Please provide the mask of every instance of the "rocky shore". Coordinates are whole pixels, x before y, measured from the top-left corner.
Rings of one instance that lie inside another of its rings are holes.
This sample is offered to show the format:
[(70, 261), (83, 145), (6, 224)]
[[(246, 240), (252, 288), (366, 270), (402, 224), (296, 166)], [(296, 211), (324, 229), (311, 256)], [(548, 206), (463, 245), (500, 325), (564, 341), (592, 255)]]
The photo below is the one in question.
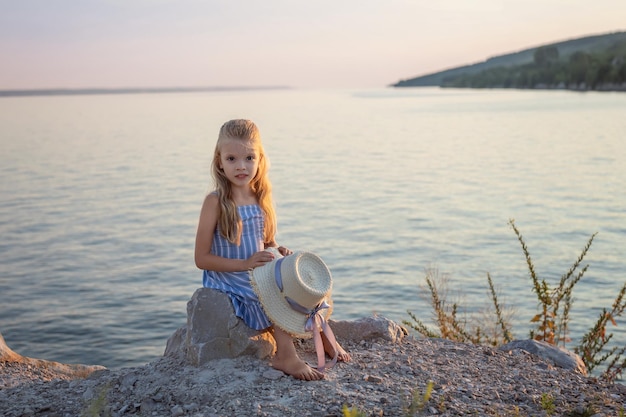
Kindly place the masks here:
[[(275, 351), (275, 342), (269, 333), (251, 330), (235, 315), (227, 295), (207, 288), (197, 290), (187, 304), (187, 323), (176, 331), (165, 344), (163, 356), (143, 366), (113, 370), (91, 365), (69, 365), (24, 357), (8, 348), (0, 334), (0, 417), (140, 416), (195, 417), (257, 416), (262, 417), (341, 417), (345, 409), (354, 411), (353, 416), (577, 416), (626, 416), (626, 386), (608, 384), (586, 376), (584, 365), (575, 355), (541, 342), (519, 341), (497, 348), (457, 343), (441, 339), (414, 339), (402, 326), (381, 316), (366, 317), (358, 320), (329, 322), (338, 340), (351, 354), (352, 362), (338, 364), (326, 372), (324, 380), (308, 382), (297, 380), (270, 367), (269, 360)], [(300, 356), (311, 363), (316, 363), (311, 340), (295, 340)]]
[[(415, 339), (408, 336), (395, 341), (378, 338), (343, 343), (352, 355), (352, 362), (339, 364), (328, 371), (324, 380), (312, 382), (299, 381), (269, 367), (267, 360), (249, 356), (211, 360), (200, 366), (190, 365), (182, 355), (165, 356), (140, 367), (116, 370), (90, 369), (85, 378), (85, 368), (77, 368), (75, 375), (63, 368), (33, 364), (29, 361), (7, 360), (6, 354), (0, 362), (0, 415), (8, 417), (29, 416), (283, 416), (342, 416), (344, 406), (371, 416), (433, 415), (444, 416), (622, 416), (626, 410), (626, 387), (619, 384), (609, 385), (571, 370), (566, 370), (523, 350), (503, 350), (482, 346), (461, 344), (439, 339)], [(304, 357), (314, 359), (309, 341), (301, 341), (297, 348)], [(407, 413), (412, 400), (420, 409), (414, 414)], [(429, 380), (433, 383), (432, 395), (425, 401)]]

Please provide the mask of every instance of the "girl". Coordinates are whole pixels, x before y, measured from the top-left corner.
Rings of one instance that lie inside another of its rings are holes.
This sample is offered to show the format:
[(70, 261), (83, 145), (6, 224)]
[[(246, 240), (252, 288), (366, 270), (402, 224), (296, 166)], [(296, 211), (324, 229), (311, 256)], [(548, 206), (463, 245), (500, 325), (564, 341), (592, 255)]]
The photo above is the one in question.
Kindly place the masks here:
[[(239, 119), (226, 122), (220, 130), (212, 164), (212, 172), (217, 189), (206, 197), (201, 210), (195, 244), (195, 262), (197, 267), (203, 270), (203, 286), (228, 293), (236, 313), (251, 329), (260, 330), (271, 328), (272, 324), (264, 312), (257, 296), (251, 286), (249, 271), (273, 260), (275, 256), (265, 248), (276, 248), (282, 256), (291, 255), (292, 251), (275, 243), (276, 218), (271, 195), (271, 184), (268, 177), (269, 162), (264, 152), (258, 127), (252, 121)], [(276, 354), (272, 361), (272, 366), (296, 378), (304, 380), (319, 380), (323, 378), (323, 374), (307, 365), (297, 354), (291, 335), (274, 325), (273, 333), (277, 346)], [(332, 357), (337, 354), (339, 360), (350, 361), (350, 356), (337, 344), (337, 353), (332, 346), (324, 342), (326, 352)]]

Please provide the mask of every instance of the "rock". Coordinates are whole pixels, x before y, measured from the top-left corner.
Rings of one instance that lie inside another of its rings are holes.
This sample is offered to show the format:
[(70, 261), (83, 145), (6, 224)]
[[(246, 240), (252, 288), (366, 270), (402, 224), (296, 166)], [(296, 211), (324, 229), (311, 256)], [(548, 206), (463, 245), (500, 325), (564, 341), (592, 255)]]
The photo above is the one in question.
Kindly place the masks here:
[(329, 320), (329, 323), (336, 337), (340, 341), (352, 341), (357, 342), (363, 340), (371, 340), (380, 339), (394, 343), (401, 342), (404, 337), (408, 335), (408, 331), (403, 327), (392, 321), (382, 316), (371, 316), (352, 321), (339, 321)]
[[(10, 349), (6, 343), (0, 332), (0, 363), (12, 365), (18, 364), (28, 366), (32, 371), (31, 379), (49, 380), (48, 376), (53, 375), (57, 378), (69, 379), (80, 378), (84, 378), (97, 371), (106, 370), (105, 367), (97, 365), (66, 364), (45, 360), (26, 357), (19, 354)], [(12, 386), (19, 385), (21, 381), (21, 376), (17, 375), (14, 379), (10, 374), (8, 377), (0, 377), (1, 386)]]
[(17, 362), (24, 359), (23, 357), (15, 352), (9, 348), (0, 332), (0, 361), (7, 362)]
[(503, 351), (510, 351), (516, 349), (520, 349), (540, 357), (550, 362), (559, 367), (577, 372), (587, 377), (587, 370), (585, 365), (581, 358), (574, 353), (560, 347), (552, 345), (542, 341), (527, 339), (529, 340), (517, 340), (498, 347)]
[(179, 417), (184, 415), (184, 411), (182, 407), (179, 405), (177, 405), (172, 408), (171, 413), (172, 417)]
[(167, 340), (165, 349), (164, 356), (173, 357), (178, 357), (182, 358), (186, 357), (187, 347), (186, 349), (187, 326), (183, 326), (175, 331), (173, 335)]
[(286, 375), (281, 371), (273, 368), (269, 368), (269, 369), (263, 372), (262, 376), (267, 379), (273, 380), (277, 380), (282, 378)]
[(366, 381), (374, 383), (382, 383), (384, 379), (378, 376), (369, 375), (365, 377), (365, 379)]
[(255, 356), (260, 359), (271, 356), (275, 350), (275, 341), (269, 332), (250, 329), (243, 321), (236, 316), (228, 295), (219, 291), (207, 288), (199, 288), (193, 295), (187, 305), (187, 325), (177, 330), (167, 341), (165, 352), (165, 356), (175, 357), (180, 356), (185, 358), (188, 363), (196, 366), (200, 366), (213, 359), (233, 358), (246, 355)]
[[(163, 356), (183, 358), (189, 363), (195, 366), (200, 366), (213, 359), (234, 358), (241, 356), (254, 356), (260, 359), (272, 356), (276, 349), (275, 341), (269, 332), (252, 330), (239, 318), (235, 315), (230, 299), (225, 293), (207, 288), (199, 288), (193, 295), (187, 305), (187, 325), (177, 329), (167, 342)], [(381, 316), (372, 316), (353, 321), (328, 321), (339, 342), (381, 339), (395, 343), (400, 342), (408, 333), (406, 329), (392, 321)]]

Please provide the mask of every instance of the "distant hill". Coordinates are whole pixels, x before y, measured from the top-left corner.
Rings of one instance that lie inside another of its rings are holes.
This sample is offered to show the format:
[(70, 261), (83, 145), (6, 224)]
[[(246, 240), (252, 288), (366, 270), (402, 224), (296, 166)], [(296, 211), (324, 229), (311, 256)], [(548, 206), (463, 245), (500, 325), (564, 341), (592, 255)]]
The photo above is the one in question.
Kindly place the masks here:
[[(400, 81), (390, 86), (395, 87), (436, 86), (453, 86), (451, 81), (463, 77), (467, 78), (490, 70), (519, 68), (534, 63), (536, 51), (541, 48), (557, 48), (559, 60), (565, 62), (574, 54), (581, 52), (589, 54), (608, 50), (617, 44), (626, 43), (626, 32), (617, 32), (607, 34), (590, 36), (539, 46), (508, 54), (496, 56), (476, 64), (466, 65)], [(502, 87), (502, 85), (481, 85), (481, 87)]]

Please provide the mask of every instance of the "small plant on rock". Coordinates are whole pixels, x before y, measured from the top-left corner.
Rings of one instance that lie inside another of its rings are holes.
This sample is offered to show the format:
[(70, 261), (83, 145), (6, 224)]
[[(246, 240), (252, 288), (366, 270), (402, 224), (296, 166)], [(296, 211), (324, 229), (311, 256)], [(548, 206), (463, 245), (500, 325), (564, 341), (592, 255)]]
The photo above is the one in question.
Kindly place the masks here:
[[(477, 325), (471, 327), (466, 320), (459, 318), (459, 307), (457, 303), (449, 304), (447, 300), (446, 277), (440, 277), (437, 269), (430, 269), (426, 275), (426, 283), (438, 331), (429, 328), (412, 313), (407, 311), (413, 322), (403, 320), (404, 324), (426, 337), (447, 339), (460, 342), (497, 346), (512, 340), (510, 322), (499, 301), (490, 275), (487, 276), (494, 320), (494, 326), (486, 326), (487, 321), (474, 321)], [(579, 256), (567, 272), (562, 275), (558, 283), (554, 288), (544, 279), (540, 279), (536, 272), (535, 267), (525, 242), (513, 219), (508, 222), (516, 234), (523, 251), (532, 283), (532, 288), (539, 302), (539, 313), (534, 316), (531, 321), (536, 327), (530, 331), (530, 337), (557, 346), (563, 346), (570, 341), (569, 334), (570, 312), (573, 301), (573, 288), (583, 277), (589, 266), (580, 267), (596, 235), (592, 234)], [(595, 325), (583, 336), (579, 345), (574, 348), (574, 352), (580, 355), (589, 373), (602, 364), (606, 367), (600, 377), (609, 382), (615, 382), (626, 368), (626, 346), (618, 347), (608, 347), (613, 335), (607, 332), (607, 324), (617, 325), (616, 318), (620, 317), (626, 309), (626, 283), (624, 283), (613, 304), (611, 310), (603, 309)]]
[(343, 413), (343, 417), (366, 417), (366, 413), (363, 412), (356, 407), (354, 407), (348, 408), (348, 406), (344, 404), (343, 407), (342, 411)]
[(491, 276), (487, 274), (489, 293), (493, 307), (495, 318), (493, 325), (486, 324), (485, 320), (474, 319), (472, 328), (468, 330), (468, 321), (459, 317), (459, 307), (457, 303), (449, 304), (447, 300), (447, 277), (440, 275), (437, 269), (428, 269), (425, 277), (436, 324), (438, 328), (438, 332), (429, 328), (411, 312), (407, 311), (412, 321), (403, 320), (403, 323), (424, 336), (432, 338), (442, 338), (459, 342), (496, 346), (512, 341), (511, 325), (498, 298)]
[(561, 345), (565, 347), (565, 343), (570, 341), (568, 336), (569, 314), (573, 300), (572, 295), (573, 288), (580, 280), (588, 268), (588, 264), (576, 272), (588, 251), (596, 234), (592, 235), (580, 255), (569, 270), (562, 276), (557, 287), (551, 288), (545, 279), (539, 279), (527, 247), (521, 234), (515, 225), (512, 218), (509, 223), (513, 229), (521, 245), (527, 264), (534, 291), (540, 304), (541, 312), (534, 316), (531, 322), (537, 323), (537, 329), (529, 332), (532, 339), (544, 341), (553, 345)]
[(541, 407), (546, 413), (547, 416), (551, 416), (554, 414), (556, 407), (555, 405), (553, 396), (549, 394), (543, 393), (541, 397), (540, 403)]
[(86, 408), (81, 415), (83, 417), (110, 417), (111, 413), (108, 406), (107, 395), (110, 387), (108, 384), (100, 388), (96, 397), (95, 397), (88, 403)]
[[(517, 236), (523, 250), (533, 284), (533, 289), (540, 303), (541, 312), (530, 321), (537, 323), (537, 332), (531, 330), (530, 336), (536, 340), (542, 340), (553, 345), (563, 345), (571, 341), (568, 336), (569, 314), (573, 300), (572, 295), (573, 287), (581, 280), (589, 265), (579, 268), (591, 245), (596, 234), (592, 235), (583, 249), (580, 255), (569, 270), (562, 276), (557, 287), (551, 289), (545, 280), (539, 280), (534, 267), (531, 257), (521, 234), (515, 225), (514, 220), (510, 220), (510, 224)], [(626, 358), (621, 357), (626, 351), (626, 346), (620, 348), (614, 347), (607, 350), (607, 346), (614, 334), (607, 334), (606, 327), (609, 322), (617, 326), (615, 318), (621, 316), (626, 308), (626, 282), (618, 294), (613, 304), (611, 311), (603, 310), (594, 326), (584, 335), (579, 345), (574, 348), (574, 352), (580, 355), (589, 373), (601, 364), (608, 363), (601, 377), (609, 382), (614, 382), (626, 367)]]
[(425, 390), (422, 394), (418, 389), (413, 390), (411, 397), (410, 402), (406, 410), (406, 417), (412, 417), (422, 412), (425, 408), (431, 397), (434, 385), (433, 381), (429, 381), (426, 386)]
[(607, 335), (606, 328), (609, 321), (616, 326), (615, 318), (622, 315), (626, 306), (624, 299), (626, 292), (626, 283), (616, 298), (610, 312), (605, 309), (602, 311), (596, 323), (583, 337), (579, 345), (573, 349), (580, 356), (590, 372), (599, 365), (608, 361), (606, 368), (602, 374), (602, 378), (610, 382), (613, 382), (622, 375), (623, 370), (626, 369), (626, 357), (622, 357), (626, 350), (626, 346), (619, 348), (615, 346), (607, 350), (607, 345), (613, 337), (612, 333)]

